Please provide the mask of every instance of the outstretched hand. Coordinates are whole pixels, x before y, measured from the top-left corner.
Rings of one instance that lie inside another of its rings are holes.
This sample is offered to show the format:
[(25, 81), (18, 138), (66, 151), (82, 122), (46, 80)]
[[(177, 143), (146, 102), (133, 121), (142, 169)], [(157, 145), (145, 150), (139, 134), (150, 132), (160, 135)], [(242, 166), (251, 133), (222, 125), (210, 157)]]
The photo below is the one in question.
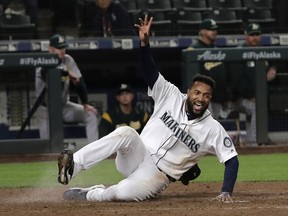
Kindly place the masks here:
[(221, 194), (211, 200), (213, 201), (228, 202), (232, 202), (233, 200), (233, 199), (230, 194), (229, 192), (221, 192)]
[(134, 26), (138, 28), (140, 41), (141, 41), (141, 46), (145, 46), (149, 44), (149, 35), (151, 24), (152, 26), (153, 17), (150, 17), (149, 22), (148, 19), (148, 15), (145, 15), (144, 20), (140, 18), (139, 17), (140, 24), (135, 24)]

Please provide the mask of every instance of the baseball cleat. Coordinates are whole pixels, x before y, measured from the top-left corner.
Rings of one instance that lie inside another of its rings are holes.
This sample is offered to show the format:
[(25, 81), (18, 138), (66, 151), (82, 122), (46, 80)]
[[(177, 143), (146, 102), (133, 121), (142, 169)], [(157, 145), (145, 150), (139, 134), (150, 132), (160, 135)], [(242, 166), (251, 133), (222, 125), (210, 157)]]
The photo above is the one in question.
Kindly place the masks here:
[(67, 185), (71, 179), (73, 174), (74, 169), (73, 152), (70, 150), (65, 149), (58, 157), (58, 171), (59, 169), (58, 176), (58, 182), (64, 185)]
[(63, 198), (66, 200), (87, 200), (86, 196), (87, 194), (90, 190), (99, 189), (105, 189), (105, 186), (103, 185), (94, 185), (94, 186), (86, 188), (71, 188), (63, 193)]

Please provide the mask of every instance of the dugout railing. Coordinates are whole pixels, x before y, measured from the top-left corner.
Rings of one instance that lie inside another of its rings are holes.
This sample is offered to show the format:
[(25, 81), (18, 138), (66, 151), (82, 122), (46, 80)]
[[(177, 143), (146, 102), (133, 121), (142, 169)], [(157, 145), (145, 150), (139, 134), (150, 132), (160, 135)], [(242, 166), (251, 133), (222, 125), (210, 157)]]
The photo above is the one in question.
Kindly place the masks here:
[(50, 134), (49, 139), (18, 139), (0, 140), (0, 155), (15, 154), (28, 154), (47, 153), (60, 152), (63, 148), (63, 138), (62, 115), (61, 83), (61, 79), (60, 78), (61, 74), (60, 70), (56, 67), (60, 62), (57, 55), (53, 54), (45, 53), (0, 53), (0, 73), (6, 73), (5, 69), (10, 69), (8, 73), (13, 73), (13, 68), (21, 69), (30, 68), (43, 67), (47, 68), (47, 73), (46, 78), (49, 84), (47, 89), (48, 101), (49, 118), (50, 126)]
[(183, 50), (182, 55), (182, 72), (183, 90), (185, 93), (189, 86), (190, 82), (195, 74), (199, 73), (200, 67), (200, 62), (212, 62), (219, 61), (224, 62), (251, 61), (255, 61), (256, 79), (256, 116), (257, 138), (257, 143), (269, 143), (268, 134), (268, 114), (267, 91), (266, 69), (265, 65), (265, 61), (284, 61), (288, 59), (288, 47), (282, 46), (280, 47), (265, 47), (249, 48), (245, 47), (241, 48), (229, 48), (209, 49), (205, 49)]

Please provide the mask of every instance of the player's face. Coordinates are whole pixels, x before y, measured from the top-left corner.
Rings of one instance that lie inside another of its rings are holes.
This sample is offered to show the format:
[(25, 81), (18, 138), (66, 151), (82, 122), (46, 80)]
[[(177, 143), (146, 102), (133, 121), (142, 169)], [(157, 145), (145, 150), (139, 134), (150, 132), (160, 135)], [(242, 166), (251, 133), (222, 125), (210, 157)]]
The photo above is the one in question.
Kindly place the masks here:
[(57, 54), (60, 59), (63, 59), (65, 55), (66, 51), (66, 49), (65, 48), (57, 49), (59, 48), (50, 47), (49, 50), (50, 54), (51, 53)]
[(215, 39), (216, 40), (218, 32), (216, 31), (218, 30), (212, 30), (205, 29), (201, 30), (202, 37), (206, 39), (204, 40), (210, 41), (210, 43), (214, 43)]
[(191, 89), (188, 89), (187, 93), (188, 97), (187, 102), (187, 111), (197, 116), (202, 116), (208, 107), (211, 99), (212, 97), (212, 90), (210, 86), (204, 83), (197, 81), (192, 85)]
[(117, 99), (121, 105), (128, 105), (132, 103), (134, 96), (134, 94), (130, 92), (126, 91), (122, 91), (119, 95), (116, 96)]
[(255, 34), (251, 35), (246, 35), (246, 43), (250, 46), (259, 46), (261, 41), (261, 35), (259, 34)]

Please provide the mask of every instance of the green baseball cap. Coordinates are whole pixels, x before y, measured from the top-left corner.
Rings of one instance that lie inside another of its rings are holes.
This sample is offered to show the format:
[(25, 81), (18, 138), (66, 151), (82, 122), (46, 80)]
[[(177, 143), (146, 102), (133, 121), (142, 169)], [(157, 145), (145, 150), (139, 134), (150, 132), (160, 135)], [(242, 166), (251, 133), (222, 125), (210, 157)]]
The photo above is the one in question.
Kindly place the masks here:
[(262, 34), (261, 27), (259, 24), (255, 23), (250, 23), (246, 28), (245, 30), (245, 34), (251, 35), (255, 34), (259, 34), (260, 36), (261, 32)]
[(68, 46), (68, 45), (64, 36), (59, 34), (57, 34), (53, 35), (50, 39), (50, 43), (48, 44), (52, 47), (59, 49), (67, 48)]
[(204, 20), (200, 23), (200, 24), (199, 28), (202, 29), (212, 30), (216, 30), (220, 28), (217, 24), (215, 20), (211, 19), (206, 19)]

